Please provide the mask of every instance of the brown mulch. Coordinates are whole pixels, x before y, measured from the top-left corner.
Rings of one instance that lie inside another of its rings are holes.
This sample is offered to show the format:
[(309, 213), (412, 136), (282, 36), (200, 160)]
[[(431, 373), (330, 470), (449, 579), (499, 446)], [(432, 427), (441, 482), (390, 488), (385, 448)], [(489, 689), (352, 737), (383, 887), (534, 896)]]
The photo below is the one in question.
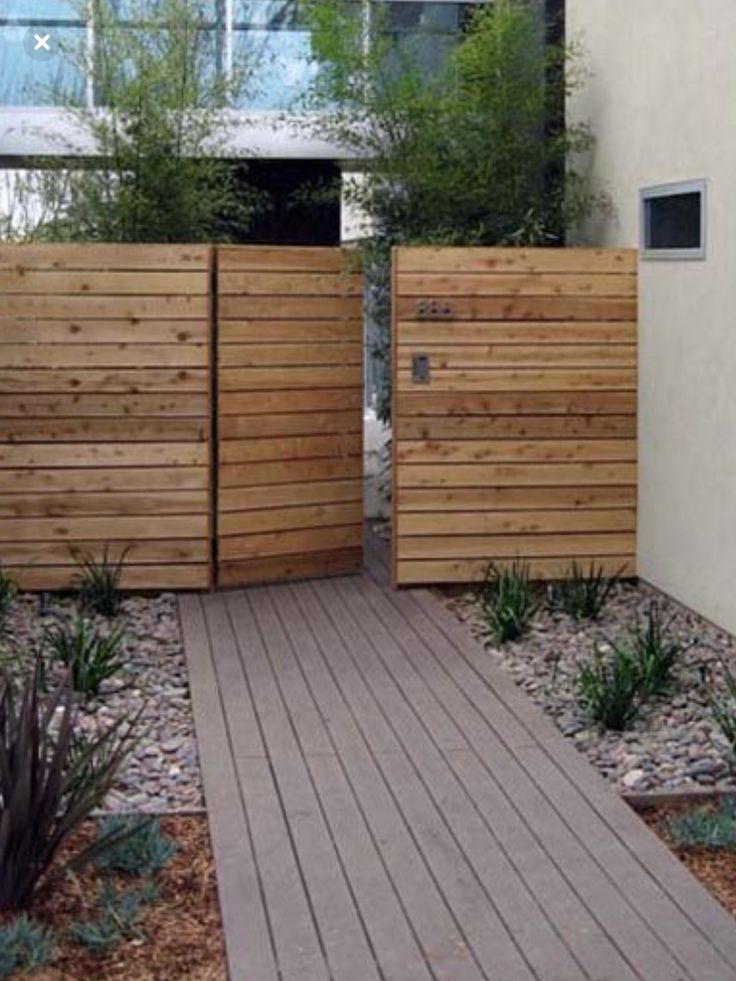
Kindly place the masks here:
[[(177, 842), (177, 852), (156, 878), (161, 898), (156, 904), (143, 906), (140, 923), (142, 937), (127, 941), (103, 954), (93, 954), (79, 944), (64, 937), (65, 929), (72, 921), (96, 917), (96, 901), (104, 877), (93, 868), (60, 881), (45, 895), (39, 896), (28, 911), (31, 919), (51, 926), (60, 939), (57, 958), (53, 965), (32, 973), (34, 981), (178, 981), (225, 981), (227, 975), (214, 865), (206, 818), (202, 816), (174, 816), (161, 818), (162, 832)], [(130, 876), (112, 873), (109, 877), (118, 888), (134, 888), (143, 884)], [(89, 826), (82, 831), (76, 841), (89, 840), (92, 830)]]
[(691, 805), (661, 806), (643, 811), (640, 815), (714, 897), (725, 907), (732, 916), (736, 917), (736, 853), (723, 849), (714, 850), (692, 847), (684, 847), (674, 843), (668, 835), (667, 828), (667, 817), (676, 814), (682, 814), (684, 810), (701, 809), (703, 804)]

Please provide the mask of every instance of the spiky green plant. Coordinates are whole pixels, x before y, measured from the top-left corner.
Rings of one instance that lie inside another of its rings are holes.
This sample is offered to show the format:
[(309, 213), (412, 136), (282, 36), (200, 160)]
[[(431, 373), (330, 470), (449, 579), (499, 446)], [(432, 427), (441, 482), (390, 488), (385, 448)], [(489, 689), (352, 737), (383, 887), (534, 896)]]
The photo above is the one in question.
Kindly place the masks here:
[(49, 927), (32, 922), (26, 914), (22, 914), (4, 925), (0, 926), (0, 978), (10, 977), (15, 970), (30, 971), (51, 963), (55, 960), (57, 940), (54, 932)]
[(661, 694), (670, 687), (674, 669), (684, 654), (694, 644), (681, 641), (669, 631), (675, 615), (665, 620), (661, 606), (656, 600), (652, 600), (645, 614), (643, 625), (638, 618), (632, 636), (632, 648), (639, 675), (639, 688), (641, 697), (645, 699)]
[(102, 557), (98, 560), (93, 553), (74, 551), (73, 555), (79, 568), (75, 581), (77, 592), (82, 606), (89, 611), (108, 617), (116, 616), (119, 612), (123, 597), (120, 586), (125, 561), (131, 547), (124, 548), (116, 560), (111, 559), (108, 544), (103, 549)]
[(511, 566), (499, 569), (494, 563), (490, 565), (479, 594), (479, 600), (488, 635), (495, 643), (501, 645), (520, 638), (529, 628), (530, 624), (540, 605), (532, 587), (529, 564), (516, 560)]
[[(129, 721), (122, 717), (101, 734), (87, 739), (84, 746), (74, 749), (74, 735), (77, 710), (68, 680), (45, 697), (41, 690), (39, 671), (37, 667), (18, 685), (8, 678), (0, 680), (0, 910), (22, 909), (29, 903), (39, 885), (48, 879), (59, 848), (104, 799), (130, 750), (139, 716)], [(115, 839), (100, 838), (67, 861), (64, 867), (73, 869), (91, 860)]]
[(111, 883), (105, 883), (98, 899), (99, 913), (97, 917), (73, 923), (70, 928), (70, 933), (75, 940), (95, 953), (101, 954), (125, 940), (140, 937), (141, 932), (139, 924), (142, 907), (157, 901), (160, 895), (154, 883), (147, 883), (138, 889), (117, 890)]
[(736, 766), (736, 679), (728, 667), (724, 663), (723, 668), (724, 672), (725, 694), (716, 694), (711, 691), (710, 698), (711, 711), (718, 727), (729, 744), (731, 764)]
[(590, 660), (581, 665), (576, 680), (576, 686), (579, 698), (589, 717), (602, 729), (620, 731), (628, 727), (636, 716), (639, 706), (639, 673), (636, 660), (630, 648), (613, 643), (607, 651), (596, 644)]
[(160, 871), (170, 860), (176, 852), (176, 843), (163, 835), (159, 818), (115, 815), (105, 819), (99, 832), (103, 836), (125, 834), (116, 846), (107, 849), (97, 857), (98, 868), (124, 873), (133, 876), (145, 875), (150, 876)]
[(81, 615), (70, 624), (65, 624), (46, 630), (45, 641), (53, 656), (69, 669), (73, 689), (87, 698), (98, 695), (103, 683), (117, 674), (126, 666), (122, 649), (125, 633), (123, 626), (119, 626), (107, 633), (102, 633)]
[(736, 801), (732, 798), (722, 798), (715, 808), (700, 808), (681, 814), (672, 815), (667, 820), (667, 831), (674, 842), (678, 845), (711, 849), (725, 849), (736, 852)]
[(570, 564), (564, 579), (552, 589), (552, 602), (576, 621), (595, 620), (599, 618), (615, 586), (619, 583), (623, 568), (613, 576), (606, 576), (603, 566), (591, 562), (587, 574), (576, 560)]
[(18, 587), (13, 577), (0, 566), (0, 633), (4, 628), (7, 616), (18, 592)]

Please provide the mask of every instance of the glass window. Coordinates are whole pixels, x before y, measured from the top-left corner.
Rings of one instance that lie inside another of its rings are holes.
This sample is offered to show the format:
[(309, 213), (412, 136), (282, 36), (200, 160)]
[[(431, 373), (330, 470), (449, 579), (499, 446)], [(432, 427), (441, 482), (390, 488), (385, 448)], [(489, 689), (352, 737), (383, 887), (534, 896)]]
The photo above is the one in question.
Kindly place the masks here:
[(390, 2), (381, 6), (381, 12), (385, 19), (385, 31), (391, 40), (394, 53), (387, 66), (389, 72), (397, 70), (401, 60), (407, 58), (418, 65), (424, 76), (428, 77), (442, 67), (455, 44), (464, 24), (466, 5), (454, 3), (416, 2)]
[(62, 92), (70, 94), (72, 101), (79, 104), (83, 101), (85, 88), (84, 74), (77, 69), (75, 59), (68, 54), (72, 50), (80, 50), (85, 43), (86, 33), (85, 28), (56, 27), (51, 42), (55, 47), (48, 58), (34, 58), (28, 53), (27, 28), (7, 26), (0, 31), (0, 104), (8, 106), (37, 106), (52, 105), (59, 101), (58, 95)]
[(3, 0), (0, 10), (0, 24), (11, 22), (30, 23), (67, 20), (80, 21), (78, 4), (71, 0)]
[[(120, 19), (130, 21), (136, 21), (144, 17), (160, 18), (162, 6), (161, 0), (107, 0)], [(189, 7), (191, 12), (198, 14), (201, 20), (213, 23), (219, 19), (224, 20), (224, 0), (190, 0)]]
[(236, 0), (234, 11), (234, 26), (237, 31), (254, 27), (272, 30), (292, 29), (299, 26), (299, 9), (297, 0)]
[(235, 70), (247, 71), (250, 65), (255, 66), (254, 74), (249, 80), (239, 101), (239, 108), (268, 109), (284, 109), (293, 107), (300, 98), (304, 96), (318, 69), (316, 62), (312, 59), (310, 37), (307, 31), (289, 30), (270, 31), (266, 30), (237, 30), (234, 35), (233, 58)]
[(391, 2), (387, 4), (389, 29), (392, 32), (430, 32), (457, 33), (462, 27), (463, 6), (459, 4), (451, 3), (417, 2), (411, 2)]
[(695, 181), (645, 189), (641, 192), (642, 212), (642, 257), (647, 258), (703, 258), (705, 253), (705, 181)]

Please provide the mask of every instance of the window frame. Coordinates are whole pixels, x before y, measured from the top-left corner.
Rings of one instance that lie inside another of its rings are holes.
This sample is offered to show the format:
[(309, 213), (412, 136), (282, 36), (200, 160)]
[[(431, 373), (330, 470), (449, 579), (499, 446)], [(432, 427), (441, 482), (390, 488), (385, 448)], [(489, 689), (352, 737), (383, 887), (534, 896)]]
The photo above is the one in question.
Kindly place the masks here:
[[(639, 191), (639, 223), (640, 255), (641, 259), (659, 261), (701, 261), (707, 258), (707, 215), (708, 183), (706, 179), (695, 179), (648, 186)], [(647, 245), (650, 228), (648, 204), (652, 200), (683, 195), (698, 194), (700, 198), (700, 246), (696, 248), (652, 248)]]

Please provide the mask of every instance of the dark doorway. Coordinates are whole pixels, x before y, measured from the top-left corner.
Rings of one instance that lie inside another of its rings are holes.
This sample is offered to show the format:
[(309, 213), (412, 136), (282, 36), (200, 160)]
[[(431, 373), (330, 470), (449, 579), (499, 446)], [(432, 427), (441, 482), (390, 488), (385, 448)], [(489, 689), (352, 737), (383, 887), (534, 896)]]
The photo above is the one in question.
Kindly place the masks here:
[(259, 216), (247, 234), (239, 240), (239, 244), (336, 246), (340, 244), (340, 205), (339, 192), (340, 170), (336, 162), (319, 160), (264, 160), (249, 161), (238, 170), (240, 178), (248, 185), (266, 193), (270, 206)]

